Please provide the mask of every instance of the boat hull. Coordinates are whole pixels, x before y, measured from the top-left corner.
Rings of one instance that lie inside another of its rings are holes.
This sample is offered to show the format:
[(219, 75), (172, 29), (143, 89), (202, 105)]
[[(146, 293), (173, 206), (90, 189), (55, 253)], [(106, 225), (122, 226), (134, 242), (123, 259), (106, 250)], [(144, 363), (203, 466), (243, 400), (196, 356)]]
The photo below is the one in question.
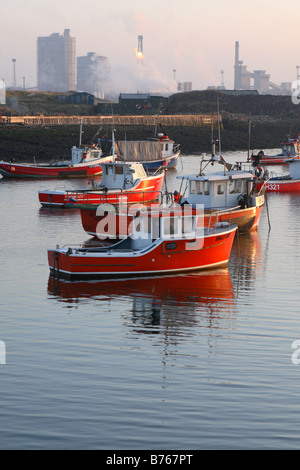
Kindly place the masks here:
[[(291, 157), (287, 156), (268, 156), (270, 157), (266, 156), (264, 157), (260, 157), (259, 162), (259, 164), (268, 165), (285, 165), (291, 162)], [(300, 157), (292, 157), (292, 160), (296, 160), (300, 159)], [(251, 158), (252, 162), (256, 162), (255, 158)]]
[[(295, 192), (300, 191), (300, 180), (273, 178), (275, 179), (270, 179), (264, 186), (266, 191), (269, 192)], [(259, 189), (262, 185), (262, 183), (258, 185)]]
[(156, 160), (147, 162), (143, 161), (141, 162), (146, 170), (148, 171), (152, 171), (156, 170), (161, 167), (168, 167), (166, 168), (172, 169), (176, 168), (178, 159), (180, 152), (179, 152), (171, 157), (168, 157), (160, 160)]
[(138, 202), (148, 202), (156, 200), (160, 194), (164, 178), (164, 174), (159, 174), (159, 175), (147, 177), (145, 180), (140, 180), (137, 185), (129, 189), (119, 190), (97, 191), (98, 190), (68, 191), (56, 191), (46, 190), (38, 192), (39, 201), (43, 206), (50, 207), (85, 207), (88, 205), (97, 205), (106, 203), (115, 204), (132, 204)]
[[(116, 219), (115, 223), (113, 226), (113, 231), (109, 231), (108, 225), (106, 228), (107, 232), (103, 233), (101, 223), (107, 215), (97, 214), (97, 208), (85, 207), (80, 208), (82, 227), (90, 236), (113, 240), (126, 237), (131, 231), (131, 226), (133, 217), (128, 210), (119, 212), (115, 211)], [(204, 211), (203, 222), (202, 219), (198, 219), (206, 227), (211, 226), (217, 222), (224, 222), (237, 224), (239, 233), (246, 233), (257, 229), (259, 225), (260, 216), (263, 205), (238, 210), (221, 212), (213, 211)]]
[(215, 221), (233, 223), (237, 224), (239, 233), (247, 233), (254, 230), (258, 229), (260, 217), (263, 205), (251, 207), (248, 208), (222, 212), (219, 213), (213, 210), (213, 216), (207, 210), (204, 216), (204, 226), (206, 227)]
[(101, 163), (112, 160), (112, 157), (106, 157), (96, 160), (91, 163), (61, 166), (41, 165), (22, 165), (4, 162), (0, 162), (0, 173), (3, 177), (8, 178), (81, 178), (101, 175), (102, 173)]
[(50, 270), (53, 275), (71, 279), (86, 278), (84, 279), (99, 278), (142, 276), (169, 274), (214, 268), (227, 265), (229, 259), (233, 241), (236, 230), (236, 226), (220, 232), (216, 231), (206, 236), (191, 239), (169, 240), (158, 239), (150, 245), (148, 249), (140, 250), (127, 250), (121, 251), (113, 248), (104, 248), (98, 252), (94, 250), (79, 251), (74, 249), (62, 250), (48, 250), (48, 261)]

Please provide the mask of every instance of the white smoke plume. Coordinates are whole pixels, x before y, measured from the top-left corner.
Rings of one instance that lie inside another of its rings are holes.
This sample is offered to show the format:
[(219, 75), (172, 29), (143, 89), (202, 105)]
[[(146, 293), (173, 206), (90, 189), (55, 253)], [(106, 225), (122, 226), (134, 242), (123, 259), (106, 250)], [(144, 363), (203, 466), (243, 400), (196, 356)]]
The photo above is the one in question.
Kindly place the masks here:
[(171, 94), (176, 92), (177, 88), (177, 84), (174, 79), (167, 77), (156, 68), (153, 64), (149, 65), (140, 61), (135, 64), (127, 65), (129, 66), (122, 65), (111, 68), (109, 78), (105, 84), (104, 92), (107, 97), (121, 93), (138, 93), (136, 92), (145, 93)]

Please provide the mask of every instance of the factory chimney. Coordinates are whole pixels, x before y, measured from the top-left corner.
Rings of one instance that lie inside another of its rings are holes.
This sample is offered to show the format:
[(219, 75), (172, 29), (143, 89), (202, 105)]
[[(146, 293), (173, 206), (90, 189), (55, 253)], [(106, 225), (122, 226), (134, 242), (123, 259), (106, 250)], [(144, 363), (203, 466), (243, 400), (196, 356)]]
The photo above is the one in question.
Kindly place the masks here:
[(240, 89), (241, 85), (240, 80), (240, 71), (239, 52), (239, 43), (237, 40), (235, 43), (235, 56), (234, 75), (234, 89), (236, 90)]

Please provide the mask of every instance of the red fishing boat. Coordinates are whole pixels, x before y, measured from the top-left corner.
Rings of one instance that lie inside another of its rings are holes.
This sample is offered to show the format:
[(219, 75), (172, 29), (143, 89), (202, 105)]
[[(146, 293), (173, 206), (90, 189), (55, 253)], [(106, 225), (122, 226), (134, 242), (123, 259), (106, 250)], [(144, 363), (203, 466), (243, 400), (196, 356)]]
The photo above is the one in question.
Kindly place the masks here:
[(287, 141), (280, 144), (282, 150), (280, 154), (274, 155), (265, 155), (262, 149), (255, 155), (251, 155), (251, 161), (257, 165), (261, 164), (270, 165), (280, 165), (288, 163), (287, 159), (291, 159), (296, 160), (300, 159), (300, 141), (298, 136), (296, 139), (292, 139), (288, 138)]
[(263, 187), (269, 192), (293, 192), (300, 191), (300, 160), (295, 160), (290, 162), (289, 163), (289, 168), (290, 170), (288, 174), (277, 175), (275, 172), (268, 172), (268, 178), (264, 180), (258, 179), (256, 186), (258, 190)]
[(227, 224), (216, 224), (212, 227), (197, 229), (199, 214), (179, 215), (166, 210), (153, 219), (147, 215), (133, 220), (133, 231), (131, 235), (109, 247), (84, 248), (80, 247), (76, 248), (67, 247), (48, 250), (48, 260), (51, 273), (57, 276), (69, 278), (99, 278), (140, 276), (170, 274), (195, 270), (214, 268), (227, 265), (229, 259), (233, 241), (237, 226), (231, 226)]
[[(244, 233), (258, 228), (261, 211), (265, 201), (263, 188), (256, 190), (253, 185), (255, 176), (249, 171), (244, 171), (238, 168), (224, 165), (223, 171), (204, 174), (201, 168), (199, 175), (178, 176), (182, 181), (180, 192), (175, 192), (177, 201), (174, 207), (189, 205), (194, 208), (202, 207), (204, 211), (204, 226), (208, 226), (213, 222), (226, 222), (238, 224), (239, 233)], [(100, 207), (85, 206), (80, 209), (83, 229), (90, 235), (103, 239), (103, 228), (107, 210), (105, 211)], [(113, 227), (113, 232), (108, 229), (106, 233), (106, 238), (115, 239), (129, 233), (130, 225), (138, 210), (139, 206), (120, 208), (115, 212), (116, 223)]]
[(19, 164), (12, 162), (0, 161), (0, 172), (4, 178), (76, 178), (89, 177), (101, 175), (102, 171), (101, 167), (101, 163), (113, 160), (113, 156), (104, 156), (101, 149), (91, 148), (88, 147), (84, 148), (72, 147), (72, 159), (68, 161), (57, 161), (47, 164)]
[(148, 175), (141, 163), (132, 163), (126, 162), (113, 161), (101, 163), (102, 171), (102, 178), (100, 184), (84, 190), (40, 190), (38, 193), (39, 201), (43, 206), (54, 207), (82, 207), (80, 206), (88, 207), (106, 203), (115, 204), (130, 204), (141, 201), (147, 203), (155, 200), (159, 197), (164, 179), (164, 171), (158, 171), (152, 174)]
[(3, 177), (10, 178), (68, 178), (91, 177), (101, 175), (102, 171), (101, 163), (113, 161), (113, 155), (104, 156), (101, 146), (101, 141), (94, 138), (92, 145), (82, 146), (82, 122), (80, 128), (79, 147), (73, 146), (71, 150), (71, 160), (56, 160), (47, 164), (19, 164), (12, 162), (0, 161), (0, 173)]

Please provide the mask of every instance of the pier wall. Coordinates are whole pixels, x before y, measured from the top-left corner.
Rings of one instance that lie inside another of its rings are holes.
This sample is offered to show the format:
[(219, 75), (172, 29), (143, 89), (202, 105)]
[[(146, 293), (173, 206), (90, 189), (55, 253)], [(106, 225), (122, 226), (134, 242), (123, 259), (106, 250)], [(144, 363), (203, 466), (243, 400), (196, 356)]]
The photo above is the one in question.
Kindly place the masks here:
[(82, 122), (83, 125), (99, 125), (103, 124), (126, 125), (143, 125), (154, 126), (159, 123), (166, 126), (182, 126), (205, 127), (217, 124), (217, 115), (162, 115), (158, 117), (156, 116), (135, 116), (131, 116), (1, 116), (0, 121), (3, 124), (12, 124), (35, 125), (33, 126), (42, 125), (78, 125)]

